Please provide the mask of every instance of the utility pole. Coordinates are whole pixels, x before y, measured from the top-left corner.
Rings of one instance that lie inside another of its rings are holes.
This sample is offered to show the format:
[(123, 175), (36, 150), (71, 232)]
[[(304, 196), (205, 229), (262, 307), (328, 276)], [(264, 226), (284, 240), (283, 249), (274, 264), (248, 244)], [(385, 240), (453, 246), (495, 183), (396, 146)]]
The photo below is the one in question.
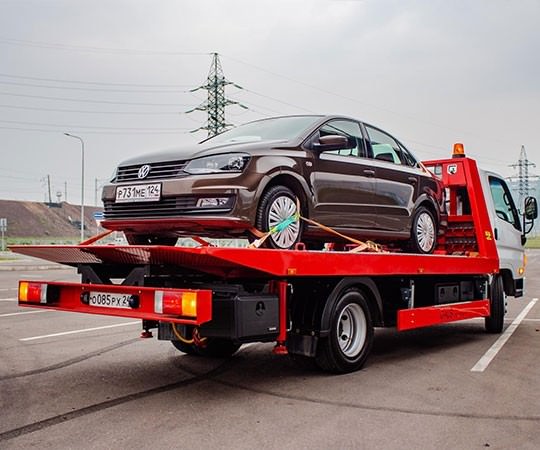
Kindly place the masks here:
[(47, 175), (48, 193), (49, 204), (53, 203), (52, 202), (51, 190), (50, 175)]
[(67, 181), (65, 181), (64, 184), (64, 200), (67, 204), (68, 199), (67, 196)]
[(242, 90), (242, 87), (227, 80), (224, 76), (218, 53), (213, 53), (212, 64), (207, 79), (206, 84), (191, 90), (190, 92), (194, 92), (200, 89), (207, 91), (207, 100), (195, 108), (185, 112), (190, 113), (194, 111), (207, 111), (207, 123), (203, 126), (191, 131), (193, 133), (202, 130), (208, 130), (208, 137), (211, 137), (224, 131), (233, 124), (227, 124), (225, 117), (225, 106), (236, 105), (248, 110), (246, 106), (225, 97), (225, 86), (232, 85)]

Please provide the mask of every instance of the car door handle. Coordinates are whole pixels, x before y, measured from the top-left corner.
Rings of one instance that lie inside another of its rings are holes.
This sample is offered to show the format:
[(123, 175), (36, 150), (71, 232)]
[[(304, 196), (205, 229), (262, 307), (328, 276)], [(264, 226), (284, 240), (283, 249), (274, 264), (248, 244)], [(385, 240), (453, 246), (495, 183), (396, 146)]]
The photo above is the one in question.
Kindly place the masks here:
[(375, 171), (370, 169), (367, 169), (363, 170), (363, 173), (367, 176), (373, 176), (375, 175)]
[(417, 178), (415, 177), (411, 177), (413, 176), (409, 177), (408, 176), (408, 180), (412, 183), (415, 184), (417, 182)]

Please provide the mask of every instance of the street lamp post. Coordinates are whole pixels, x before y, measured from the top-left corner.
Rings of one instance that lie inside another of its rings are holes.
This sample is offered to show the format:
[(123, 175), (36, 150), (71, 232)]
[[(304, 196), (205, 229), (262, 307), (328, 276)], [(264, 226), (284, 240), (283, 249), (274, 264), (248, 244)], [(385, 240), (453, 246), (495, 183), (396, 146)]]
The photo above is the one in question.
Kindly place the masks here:
[(78, 136), (65, 132), (64, 135), (77, 139), (81, 142), (81, 152), (82, 150), (81, 159), (81, 217), (80, 232), (81, 236), (80, 237), (82, 243), (84, 240), (84, 159), (85, 161), (84, 154), (84, 142), (82, 138)]

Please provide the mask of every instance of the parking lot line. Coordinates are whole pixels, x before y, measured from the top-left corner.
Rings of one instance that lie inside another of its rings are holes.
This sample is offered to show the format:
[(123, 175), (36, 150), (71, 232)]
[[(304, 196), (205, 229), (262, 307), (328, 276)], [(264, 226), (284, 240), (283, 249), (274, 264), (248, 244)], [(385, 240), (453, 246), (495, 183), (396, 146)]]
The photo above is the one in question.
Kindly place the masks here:
[(504, 332), (475, 365), (471, 368), (471, 372), (482, 372), (486, 369), (514, 332), (529, 312), (534, 306), (538, 300), (538, 298), (534, 298), (522, 311)]
[(51, 312), (51, 310), (35, 310), (37, 311), (32, 311), (18, 312), (14, 313), (0, 314), (0, 317), (7, 317), (23, 315), (32, 314), (42, 313)]
[(48, 338), (51, 337), (55, 337), (68, 335), (88, 332), (107, 329), (118, 327), (128, 326), (141, 323), (139, 320), (134, 322), (130, 322), (110, 325), (98, 327), (89, 328), (57, 333), (45, 335), (23, 338), (19, 339), (19, 341), (30, 341)]

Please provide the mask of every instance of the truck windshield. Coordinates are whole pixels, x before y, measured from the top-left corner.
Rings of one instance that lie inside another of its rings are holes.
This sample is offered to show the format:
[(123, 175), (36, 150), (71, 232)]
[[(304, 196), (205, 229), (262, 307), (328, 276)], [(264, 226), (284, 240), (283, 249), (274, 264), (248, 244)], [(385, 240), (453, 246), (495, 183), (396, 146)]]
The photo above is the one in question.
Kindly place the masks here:
[(503, 180), (491, 176), (489, 179), (490, 188), (497, 216), (501, 219), (512, 224), (517, 230), (521, 231), (521, 226), (518, 213), (512, 197), (507, 185)]

